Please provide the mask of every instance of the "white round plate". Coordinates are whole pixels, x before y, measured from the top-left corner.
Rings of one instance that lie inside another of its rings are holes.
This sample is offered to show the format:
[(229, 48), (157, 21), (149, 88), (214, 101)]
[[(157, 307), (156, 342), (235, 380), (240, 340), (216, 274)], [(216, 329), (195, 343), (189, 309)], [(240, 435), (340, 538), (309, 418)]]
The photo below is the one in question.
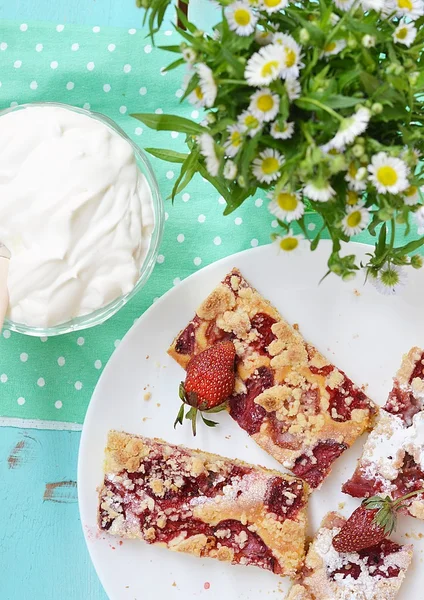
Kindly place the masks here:
[[(221, 424), (214, 430), (201, 426), (196, 439), (192, 438), (188, 423), (174, 431), (173, 422), (179, 406), (178, 386), (185, 373), (167, 354), (167, 349), (175, 336), (193, 316), (198, 305), (233, 266), (238, 267), (250, 282), (292, 323), (298, 323), (304, 336), (359, 384), (367, 384), (368, 395), (380, 404), (384, 403), (403, 354), (414, 345), (424, 345), (424, 321), (423, 317), (424, 277), (411, 269), (408, 285), (399, 297), (383, 297), (369, 284), (364, 286), (362, 276), (356, 281), (345, 283), (331, 275), (318, 285), (325, 272), (330, 249), (329, 242), (322, 242), (314, 253), (303, 247), (297, 255), (278, 254), (274, 245), (260, 247), (225, 258), (198, 272), (176, 286), (148, 309), (122, 341), (103, 373), (94, 393), (85, 420), (79, 453), (78, 482), (80, 514), (88, 549), (103, 586), (111, 600), (180, 600), (202, 597), (208, 600), (257, 600), (259, 595), (277, 594), (282, 599), (289, 586), (289, 581), (254, 567), (231, 566), (209, 559), (204, 560), (149, 545), (137, 540), (123, 541), (98, 531), (96, 521), (97, 497), (96, 489), (102, 482), (103, 453), (108, 429), (115, 429), (160, 438), (274, 468), (279, 468), (278, 464), (252, 441), (225, 412), (215, 415)], [(309, 510), (311, 535), (327, 511), (341, 509), (346, 516), (360, 503), (339, 492), (341, 485), (353, 471), (364, 441), (362, 438), (339, 459), (321, 489), (312, 495)], [(424, 543), (424, 524), (410, 517), (401, 517), (395, 541), (413, 542), (415, 547), (414, 562), (397, 600), (421, 599), (424, 585), (424, 572), (421, 566)], [(364, 256), (368, 246), (356, 244), (355, 251)], [(152, 394), (149, 400), (143, 399), (147, 392)]]

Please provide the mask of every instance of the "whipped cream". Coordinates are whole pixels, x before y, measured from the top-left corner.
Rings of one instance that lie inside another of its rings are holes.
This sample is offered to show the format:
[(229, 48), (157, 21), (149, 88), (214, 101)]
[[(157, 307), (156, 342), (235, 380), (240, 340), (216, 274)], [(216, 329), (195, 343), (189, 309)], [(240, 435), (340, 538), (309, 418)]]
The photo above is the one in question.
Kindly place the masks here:
[(54, 105), (50, 106), (32, 106), (0, 116), (0, 239), (12, 252), (8, 284), (10, 297), (8, 316), (13, 321), (35, 327), (50, 327), (93, 312), (133, 289), (149, 246), (154, 223), (151, 192), (146, 180), (138, 169), (131, 144), (105, 124), (87, 115)]

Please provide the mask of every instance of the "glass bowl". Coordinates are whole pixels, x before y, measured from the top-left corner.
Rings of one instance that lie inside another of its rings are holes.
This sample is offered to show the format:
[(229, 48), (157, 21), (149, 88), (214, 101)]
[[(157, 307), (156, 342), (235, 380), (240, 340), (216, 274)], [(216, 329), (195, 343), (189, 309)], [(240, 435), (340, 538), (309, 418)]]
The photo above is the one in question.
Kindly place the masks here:
[(19, 105), (0, 111), (0, 117), (10, 112), (20, 110), (34, 106), (54, 106), (74, 111), (98, 120), (113, 130), (130, 144), (133, 150), (138, 169), (144, 176), (150, 189), (154, 219), (154, 225), (148, 250), (141, 268), (139, 278), (132, 290), (126, 294), (118, 297), (113, 301), (91, 313), (77, 317), (55, 326), (38, 328), (15, 322), (6, 318), (4, 322), (4, 327), (16, 332), (35, 337), (50, 337), (86, 329), (104, 322), (116, 313), (143, 288), (150, 276), (155, 265), (164, 230), (164, 208), (157, 181), (154, 172), (146, 155), (127, 135), (116, 123), (105, 115), (88, 110), (57, 102), (38, 102)]

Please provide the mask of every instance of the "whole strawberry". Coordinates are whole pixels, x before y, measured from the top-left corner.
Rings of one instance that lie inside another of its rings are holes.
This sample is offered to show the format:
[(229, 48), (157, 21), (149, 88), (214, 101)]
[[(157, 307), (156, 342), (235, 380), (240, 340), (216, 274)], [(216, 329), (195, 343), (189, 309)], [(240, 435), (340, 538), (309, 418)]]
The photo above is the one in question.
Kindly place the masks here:
[(403, 502), (412, 497), (423, 492), (424, 490), (420, 489), (394, 500), (387, 496), (384, 498), (377, 495), (363, 501), (360, 507), (355, 510), (343, 526), (340, 531), (333, 539), (333, 547), (339, 552), (356, 552), (375, 545), (381, 542), (395, 530), (398, 510), (404, 506)]
[[(215, 344), (192, 358), (187, 366), (185, 383), (180, 383), (179, 394), (183, 403), (174, 423), (174, 428), (178, 423), (182, 425), (184, 417), (192, 422), (193, 435), (196, 435), (196, 427), (197, 417), (199, 412), (205, 425), (213, 427), (218, 423), (207, 419), (203, 416), (202, 412), (211, 413), (220, 411), (226, 408), (225, 402), (234, 390), (235, 378), (235, 358), (236, 354), (233, 342), (229, 341), (223, 341)], [(190, 408), (185, 415), (185, 408), (187, 404)]]

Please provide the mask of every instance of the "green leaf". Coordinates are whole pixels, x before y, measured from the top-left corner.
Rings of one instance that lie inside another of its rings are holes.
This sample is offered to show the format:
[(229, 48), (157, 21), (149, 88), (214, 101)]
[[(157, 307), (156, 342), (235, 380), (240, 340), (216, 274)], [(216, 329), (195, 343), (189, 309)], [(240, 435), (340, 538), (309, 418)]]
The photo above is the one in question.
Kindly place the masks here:
[(227, 187), (223, 184), (221, 180), (216, 177), (211, 176), (203, 164), (199, 163), (198, 170), (201, 176), (212, 184), (219, 193), (226, 200), (227, 204), (231, 201), (231, 195)]
[(235, 211), (246, 199), (254, 194), (257, 189), (252, 187), (245, 189), (240, 188), (237, 192), (233, 192), (229, 200), (227, 200), (227, 205), (224, 211), (224, 216), (228, 215)]
[(133, 117), (144, 123), (144, 124), (152, 129), (159, 131), (175, 131), (188, 134), (189, 135), (196, 135), (207, 131), (207, 129), (200, 125), (188, 119), (181, 117), (172, 115), (162, 114), (158, 115), (149, 113), (136, 113), (131, 115)]
[(180, 164), (184, 162), (188, 155), (183, 153), (177, 152), (173, 150), (164, 149), (156, 148), (145, 148), (144, 150), (153, 156), (162, 160), (173, 163), (180, 163)]
[(351, 97), (337, 94), (334, 94), (322, 101), (329, 107), (335, 109), (339, 109), (352, 107), (365, 101), (365, 99), (355, 97)]
[(259, 131), (255, 136), (248, 141), (245, 145), (241, 159), (242, 165), (241, 173), (247, 183), (249, 180), (249, 171), (251, 167), (251, 164), (256, 153), (257, 147), (262, 136), (262, 131)]
[(175, 53), (181, 53), (181, 49), (180, 45), (172, 45), (168, 46), (164, 45), (166, 46), (158, 46), (158, 48), (163, 50)]
[(413, 241), (412, 241), (401, 247), (395, 248), (396, 254), (408, 254), (418, 249), (424, 245), (424, 237), (423, 235), (420, 239)]
[(184, 58), (181, 58), (176, 60), (167, 66), (165, 67), (164, 71), (167, 72), (168, 72), (184, 64), (185, 64), (185, 62)]
[(382, 82), (376, 77), (366, 72), (362, 72), (360, 75), (360, 79), (363, 86), (368, 96), (372, 97), (376, 93), (378, 89), (381, 89)]
[(197, 28), (194, 24), (190, 23), (187, 17), (183, 11), (179, 8), (178, 3), (176, 6), (176, 10), (179, 20), (184, 26), (187, 30), (193, 33), (197, 30)]
[(384, 252), (386, 247), (387, 227), (386, 223), (384, 223), (381, 228), (380, 231), (378, 241), (376, 245), (375, 254), (376, 258), (382, 256)]
[(176, 194), (180, 192), (189, 182), (197, 171), (198, 169), (198, 165), (199, 151), (196, 147), (186, 158), (183, 164), (179, 175), (173, 187), (171, 195), (172, 200), (174, 200)]
[(228, 403), (226, 402), (223, 403), (215, 407), (208, 409), (202, 412), (209, 414), (217, 413), (228, 409)]
[(183, 403), (180, 408), (176, 418), (174, 422), (174, 429), (176, 428), (177, 424), (183, 424), (184, 414), (185, 405)]

